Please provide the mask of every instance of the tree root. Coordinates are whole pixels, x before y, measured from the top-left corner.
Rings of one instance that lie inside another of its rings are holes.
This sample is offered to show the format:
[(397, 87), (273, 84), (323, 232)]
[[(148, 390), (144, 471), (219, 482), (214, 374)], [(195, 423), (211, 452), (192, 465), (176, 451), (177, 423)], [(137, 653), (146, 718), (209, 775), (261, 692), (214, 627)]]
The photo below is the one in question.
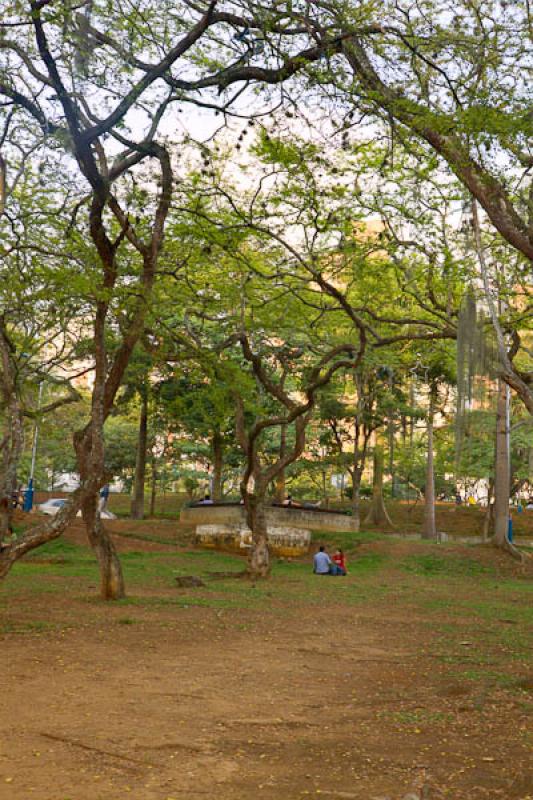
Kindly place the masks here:
[(206, 573), (208, 578), (211, 580), (225, 579), (230, 578), (247, 578), (249, 573), (245, 570), (240, 570), (238, 571), (209, 571)]
[(516, 560), (523, 564), (530, 558), (530, 555), (521, 550), (515, 545), (506, 538), (503, 542), (499, 542), (492, 541), (493, 546), (512, 556)]
[(160, 767), (160, 765), (143, 759), (138, 759), (130, 756), (126, 756), (122, 754), (93, 746), (70, 738), (45, 732), (39, 732), (39, 735), (53, 741), (59, 742), (91, 752), (97, 753), (108, 757), (143, 766)]

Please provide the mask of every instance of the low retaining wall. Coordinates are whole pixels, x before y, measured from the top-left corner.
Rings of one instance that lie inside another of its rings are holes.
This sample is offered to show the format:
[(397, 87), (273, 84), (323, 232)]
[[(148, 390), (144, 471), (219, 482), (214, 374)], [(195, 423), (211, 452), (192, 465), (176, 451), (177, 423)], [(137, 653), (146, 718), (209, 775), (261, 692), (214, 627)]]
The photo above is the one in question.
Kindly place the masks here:
[[(316, 530), (346, 532), (353, 531), (353, 521), (351, 517), (341, 513), (317, 509), (311, 509), (295, 507), (267, 506), (266, 511), (267, 524), (276, 526)], [(203, 504), (183, 508), (180, 515), (180, 521), (189, 524), (197, 525), (208, 524), (246, 524), (244, 506), (237, 504)]]
[[(311, 538), (311, 530), (334, 531), (344, 532), (353, 530), (352, 518), (339, 513), (305, 508), (268, 506), (266, 510), (269, 543), (272, 550), (276, 555), (295, 556), (306, 554), (309, 549)], [(251, 532), (247, 526), (244, 506), (236, 504), (204, 504), (183, 508), (179, 521), (196, 526), (195, 536), (197, 544), (205, 547), (231, 549), (241, 551), (251, 546)]]
[[(247, 526), (235, 525), (209, 524), (211, 525), (197, 525), (195, 533), (195, 540), (198, 545), (215, 549), (217, 548), (242, 551), (251, 547), (252, 541), (252, 535), (250, 530)], [(268, 531), (269, 546), (274, 554), (285, 557), (302, 555), (308, 552), (311, 539), (311, 531), (297, 528), (269, 526)]]

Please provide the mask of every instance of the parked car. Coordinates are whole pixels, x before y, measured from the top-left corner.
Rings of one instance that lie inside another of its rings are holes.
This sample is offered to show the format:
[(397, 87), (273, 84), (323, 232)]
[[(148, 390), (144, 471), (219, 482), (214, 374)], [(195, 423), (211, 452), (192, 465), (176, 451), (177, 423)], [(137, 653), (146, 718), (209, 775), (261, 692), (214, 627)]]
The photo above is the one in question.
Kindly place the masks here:
[(66, 500), (61, 498), (57, 498), (55, 499), (49, 499), (43, 503), (38, 505), (38, 510), (45, 514), (49, 515), (53, 515), (57, 514), (63, 505), (65, 504)]
[[(66, 498), (51, 498), (46, 501), (38, 505), (37, 507), (40, 512), (49, 515), (56, 515), (66, 502)], [(104, 509), (101, 513), (101, 517), (104, 519), (116, 519), (116, 515), (109, 511)], [(77, 516), (81, 516), (81, 511), (78, 511)]]

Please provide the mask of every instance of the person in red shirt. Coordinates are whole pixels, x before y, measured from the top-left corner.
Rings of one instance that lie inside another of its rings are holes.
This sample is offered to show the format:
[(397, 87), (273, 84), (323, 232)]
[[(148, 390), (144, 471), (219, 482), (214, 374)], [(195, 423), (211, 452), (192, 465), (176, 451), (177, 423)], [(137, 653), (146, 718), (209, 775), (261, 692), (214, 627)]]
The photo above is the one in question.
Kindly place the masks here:
[(346, 575), (347, 573), (345, 556), (342, 549), (338, 548), (332, 557), (333, 564), (337, 567), (336, 574), (341, 575)]

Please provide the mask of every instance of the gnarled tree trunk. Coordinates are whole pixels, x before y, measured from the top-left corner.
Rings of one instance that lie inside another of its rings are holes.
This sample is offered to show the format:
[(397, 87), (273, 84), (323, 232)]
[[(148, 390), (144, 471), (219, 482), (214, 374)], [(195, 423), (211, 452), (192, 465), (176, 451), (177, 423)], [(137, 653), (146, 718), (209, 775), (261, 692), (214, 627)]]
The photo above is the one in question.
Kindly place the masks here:
[(82, 514), (86, 529), (89, 542), (97, 558), (100, 571), (100, 593), (103, 600), (116, 600), (125, 597), (125, 589), (123, 575), (120, 562), (113, 542), (103, 525), (98, 508), (98, 494), (93, 494), (82, 505)]
[(107, 309), (104, 303), (98, 303), (94, 326), (95, 366), (95, 377), (92, 395), (91, 421), (84, 429), (75, 433), (74, 441), (78, 470), (82, 484), (88, 483), (90, 479), (96, 482), (95, 491), (84, 497), (81, 506), (82, 514), (89, 542), (97, 558), (100, 570), (100, 581), (101, 597), (107, 600), (124, 598), (124, 582), (119, 558), (113, 543), (103, 525), (99, 511), (99, 495), (98, 490), (107, 480), (105, 469), (104, 423), (111, 406), (106, 397), (107, 381), (107, 357), (105, 339), (105, 324)]
[[(103, 525), (99, 512), (99, 494), (97, 490), (83, 498), (81, 509), (89, 543), (95, 554), (100, 568), (100, 582), (101, 598), (108, 600), (122, 599), (125, 595), (124, 583), (120, 561), (112, 540)], [(85, 430), (74, 437), (78, 469), (82, 483), (87, 480), (91, 472), (99, 485), (104, 484), (103, 441), (100, 445), (98, 441), (103, 435), (103, 427), (95, 433), (91, 424)], [(100, 451), (97, 458), (93, 457), (95, 441), (96, 449)]]
[(246, 501), (245, 499), (247, 523), (252, 533), (252, 545), (247, 564), (247, 573), (251, 579), (265, 578), (269, 576), (271, 569), (266, 515), (265, 496), (265, 492), (258, 493), (256, 488), (253, 494), (247, 494)]

